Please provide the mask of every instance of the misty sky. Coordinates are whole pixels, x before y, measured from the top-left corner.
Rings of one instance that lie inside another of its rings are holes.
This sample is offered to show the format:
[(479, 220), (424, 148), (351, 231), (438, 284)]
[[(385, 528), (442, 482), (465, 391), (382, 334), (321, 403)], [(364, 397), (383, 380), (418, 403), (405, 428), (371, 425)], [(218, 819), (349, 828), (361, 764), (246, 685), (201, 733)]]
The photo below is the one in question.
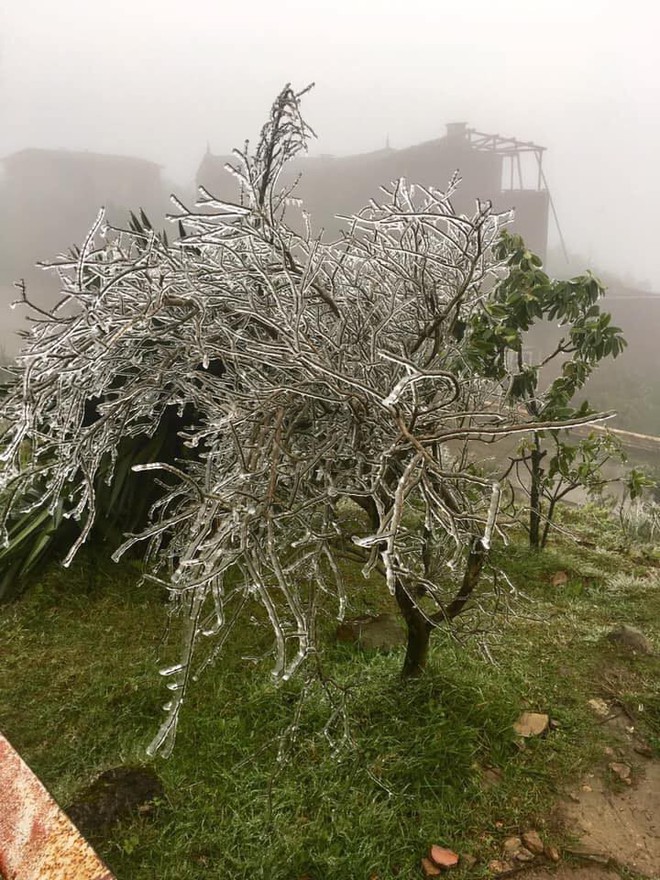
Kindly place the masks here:
[(217, 0), (56, 0), (0, 0), (0, 157), (27, 146), (80, 149), (145, 156), (162, 164), (167, 177), (181, 184), (190, 182), (208, 141), (215, 152), (223, 152), (256, 135), (274, 96), (287, 80), (300, 87), (313, 80), (318, 85), (306, 101), (306, 116), (319, 135), (312, 151), (341, 154), (382, 148), (387, 134), (395, 148), (442, 136), (446, 121), (465, 121), (479, 130), (531, 140), (548, 147), (546, 173), (568, 246), (597, 265), (660, 289), (660, 261), (657, 256), (657, 206), (660, 202), (660, 141), (658, 47), (659, 8), (651, 2), (595, 0), (453, 0), (352, 0), (256, 0), (246, 3)]

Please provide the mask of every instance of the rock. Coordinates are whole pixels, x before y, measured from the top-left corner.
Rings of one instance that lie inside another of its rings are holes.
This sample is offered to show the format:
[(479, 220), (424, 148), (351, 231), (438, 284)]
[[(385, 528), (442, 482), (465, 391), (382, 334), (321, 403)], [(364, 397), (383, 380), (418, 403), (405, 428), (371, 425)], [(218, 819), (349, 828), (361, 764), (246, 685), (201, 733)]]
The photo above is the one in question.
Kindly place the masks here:
[(611, 762), (608, 766), (611, 771), (622, 781), (627, 785), (631, 785), (631, 769), (629, 765), (619, 762)]
[(520, 862), (526, 863), (534, 860), (535, 856), (530, 851), (523, 847), (515, 855), (515, 859)]
[(606, 701), (600, 698), (595, 698), (588, 700), (588, 706), (598, 715), (603, 718), (607, 717), (610, 713), (610, 708)]
[(534, 830), (523, 832), (522, 841), (527, 850), (529, 850), (533, 855), (541, 855), (544, 851), (544, 844), (538, 832)]
[(626, 624), (623, 624), (616, 627), (609, 632), (606, 638), (610, 641), (619, 645), (631, 651), (650, 656), (653, 652), (653, 647), (649, 639), (639, 630)]
[(635, 752), (646, 758), (653, 758), (653, 750), (647, 743), (642, 741), (638, 741), (633, 747)]
[(554, 846), (550, 845), (546, 845), (544, 848), (544, 855), (551, 861), (557, 863), (560, 859), (560, 854), (558, 849)]
[(581, 859), (585, 859), (600, 865), (607, 866), (610, 862), (610, 857), (603, 853), (590, 847), (583, 845), (578, 845), (566, 848), (567, 853)]
[(503, 847), (505, 854), (509, 857), (515, 856), (519, 852), (522, 847), (522, 842), (521, 838), (516, 836), (508, 837), (504, 842)]
[(421, 859), (421, 865), (423, 873), (425, 877), (436, 877), (441, 875), (442, 869), (436, 865), (429, 858), (425, 857)]
[(459, 856), (455, 852), (437, 845), (431, 845), (429, 853), (429, 857), (434, 864), (443, 869), (447, 869), (455, 867), (459, 861)]
[(547, 714), (528, 712), (524, 712), (519, 717), (513, 726), (514, 731), (520, 736), (526, 738), (541, 735), (547, 731), (549, 726), (549, 717)]
[(405, 644), (405, 635), (401, 621), (395, 614), (385, 613), (375, 616), (367, 615), (346, 620), (338, 626), (336, 634), (337, 641), (358, 643), (363, 649), (388, 651), (393, 650)]
[(561, 570), (556, 572), (553, 576), (551, 581), (552, 586), (556, 587), (565, 586), (568, 582), (569, 578), (566, 571)]
[(511, 864), (505, 861), (501, 860), (493, 860), (489, 862), (488, 867), (492, 874), (500, 875), (509, 872), (511, 869)]
[(78, 794), (74, 801), (66, 810), (67, 814), (85, 837), (96, 838), (103, 835), (119, 821), (139, 815), (147, 815), (153, 811), (155, 800), (164, 796), (164, 790), (160, 780), (150, 767), (118, 767), (103, 772), (85, 789)]

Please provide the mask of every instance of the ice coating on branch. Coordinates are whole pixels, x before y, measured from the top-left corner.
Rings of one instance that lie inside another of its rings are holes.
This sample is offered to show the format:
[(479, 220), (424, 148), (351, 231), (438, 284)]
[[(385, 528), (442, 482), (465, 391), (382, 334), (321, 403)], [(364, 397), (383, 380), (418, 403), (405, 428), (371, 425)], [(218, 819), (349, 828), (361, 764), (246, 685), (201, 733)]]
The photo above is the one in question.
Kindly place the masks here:
[(399, 380), (390, 393), (382, 401), (382, 405), (388, 408), (396, 404), (404, 390), (411, 382), (413, 377), (409, 376), (406, 376)]
[[(128, 439), (148, 445), (169, 415), (177, 412), (187, 454), (177, 461), (148, 460), (132, 470), (153, 479), (161, 492), (141, 533), (127, 535), (113, 557), (144, 548), (151, 577), (168, 590), (181, 634), (180, 660), (161, 670), (170, 691), (165, 719), (148, 751), (170, 752), (190, 679), (217, 659), (236, 623), (258, 603), (274, 634), (273, 677), (288, 680), (314, 652), (314, 587), (333, 599), (340, 620), (351, 606), (342, 570), (346, 544), (365, 575), (383, 577), (392, 592), (429, 590), (419, 536), (422, 522), (453, 586), (460, 584), (462, 554), (477, 536), (489, 547), (498, 515), (495, 488), (468, 468), (457, 446), (468, 443), (472, 431), (502, 430), (502, 419), (484, 405), (501, 393), (498, 385), (475, 375), (451, 329), (456, 322), (467, 325), (502, 269), (492, 250), (505, 219), (483, 204), (469, 217), (456, 215), (451, 203), (454, 182), (446, 191), (396, 181), (350, 222), (345, 239), (332, 244), (286, 227), (281, 211), (297, 197), (277, 184), (284, 164), (305, 149), (311, 131), (300, 115), (300, 96), (286, 88), (278, 98), (253, 153), (238, 150), (231, 170), (242, 187), (242, 205), (232, 205), (202, 190), (198, 212), (173, 199), (184, 236), (169, 245), (159, 231), (107, 228), (101, 211), (80, 251), (57, 261), (65, 304), (34, 325), (22, 353), (17, 380), (1, 403), (0, 524), (29, 508), (57, 511), (80, 523), (80, 534), (66, 557), (70, 563), (94, 527), (100, 482), (111, 486), (122, 463), (120, 445)], [(342, 517), (351, 502), (366, 519), (361, 533), (344, 543)]]
[(385, 540), (387, 540), (387, 535), (373, 535), (361, 537), (353, 535), (351, 539), (355, 545), (364, 548), (369, 548), (380, 543)]

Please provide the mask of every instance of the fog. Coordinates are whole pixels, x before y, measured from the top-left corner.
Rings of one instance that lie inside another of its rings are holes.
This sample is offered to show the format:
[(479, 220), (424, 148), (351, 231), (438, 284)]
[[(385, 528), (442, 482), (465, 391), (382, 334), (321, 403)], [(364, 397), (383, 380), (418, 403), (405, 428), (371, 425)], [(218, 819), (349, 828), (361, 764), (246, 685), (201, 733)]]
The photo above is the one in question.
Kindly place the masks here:
[[(318, 134), (311, 152), (343, 154), (380, 149), (387, 139), (394, 149), (443, 136), (446, 122), (465, 121), (479, 130), (533, 141), (548, 148), (543, 164), (567, 246), (599, 269), (616, 273), (639, 286), (660, 291), (660, 266), (656, 254), (657, 206), (660, 202), (657, 36), (660, 14), (654, 5), (636, 0), (624, 4), (607, 0), (554, 0), (548, 2), (473, 0), (468, 4), (440, 0), (352, 1), (255, 0), (248, 4), (203, 0), (188, 4), (171, 0), (116, 0), (100, 5), (81, 0), (3, 0), (0, 16), (0, 158), (27, 147), (98, 151), (143, 157), (163, 165), (163, 175), (179, 186), (189, 185), (207, 145), (220, 154), (256, 135), (274, 96), (287, 80), (301, 87), (314, 80), (317, 86), (306, 100), (306, 116)], [(550, 248), (558, 239), (551, 222)]]

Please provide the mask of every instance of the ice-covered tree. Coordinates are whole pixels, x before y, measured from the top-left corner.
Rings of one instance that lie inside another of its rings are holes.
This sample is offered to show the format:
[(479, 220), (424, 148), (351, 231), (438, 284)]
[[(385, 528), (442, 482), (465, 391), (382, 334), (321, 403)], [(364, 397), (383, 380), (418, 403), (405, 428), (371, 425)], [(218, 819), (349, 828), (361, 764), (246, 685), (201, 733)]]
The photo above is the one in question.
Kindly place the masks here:
[[(102, 212), (76, 255), (57, 260), (63, 298), (50, 312), (38, 315), (20, 358), (19, 374), (0, 412), (4, 422), (1, 520), (6, 522), (29, 504), (79, 523), (79, 533), (64, 562), (68, 565), (93, 529), (102, 483), (112, 486), (123, 443), (132, 438), (153, 438), (171, 412), (181, 415), (184, 453), (175, 460), (155, 460), (136, 465), (155, 479), (160, 493), (140, 534), (128, 535), (114, 557), (143, 541), (150, 576), (164, 583), (180, 616), (184, 639), (180, 662), (164, 671), (172, 698), (152, 749), (171, 747), (182, 702), (192, 676), (217, 657), (233, 624), (259, 602), (272, 626), (275, 678), (288, 680), (317, 649), (315, 627), (319, 590), (333, 598), (339, 619), (350, 605), (342, 574), (342, 560), (348, 555), (368, 573), (379, 570), (408, 627), (404, 674), (416, 675), (424, 668), (431, 631), (449, 622), (474, 600), (497, 522), (499, 486), (473, 464), (497, 438), (565, 422), (540, 423), (507, 405), (504, 384), (476, 372), (471, 327), (509, 270), (494, 248), (507, 217), (495, 214), (488, 203), (478, 204), (472, 217), (459, 215), (452, 206), (453, 180), (446, 192), (398, 181), (351, 219), (343, 239), (331, 244), (287, 226), (285, 211), (299, 210), (292, 193), (277, 184), (285, 163), (304, 149), (311, 132), (300, 113), (301, 94), (286, 86), (276, 100), (254, 151), (237, 151), (233, 173), (242, 193), (236, 204), (219, 201), (202, 189), (196, 211), (175, 200), (179, 237), (173, 241), (137, 221), (124, 230), (106, 226)], [(365, 511), (363, 532), (343, 535), (340, 510), (351, 501)]]

